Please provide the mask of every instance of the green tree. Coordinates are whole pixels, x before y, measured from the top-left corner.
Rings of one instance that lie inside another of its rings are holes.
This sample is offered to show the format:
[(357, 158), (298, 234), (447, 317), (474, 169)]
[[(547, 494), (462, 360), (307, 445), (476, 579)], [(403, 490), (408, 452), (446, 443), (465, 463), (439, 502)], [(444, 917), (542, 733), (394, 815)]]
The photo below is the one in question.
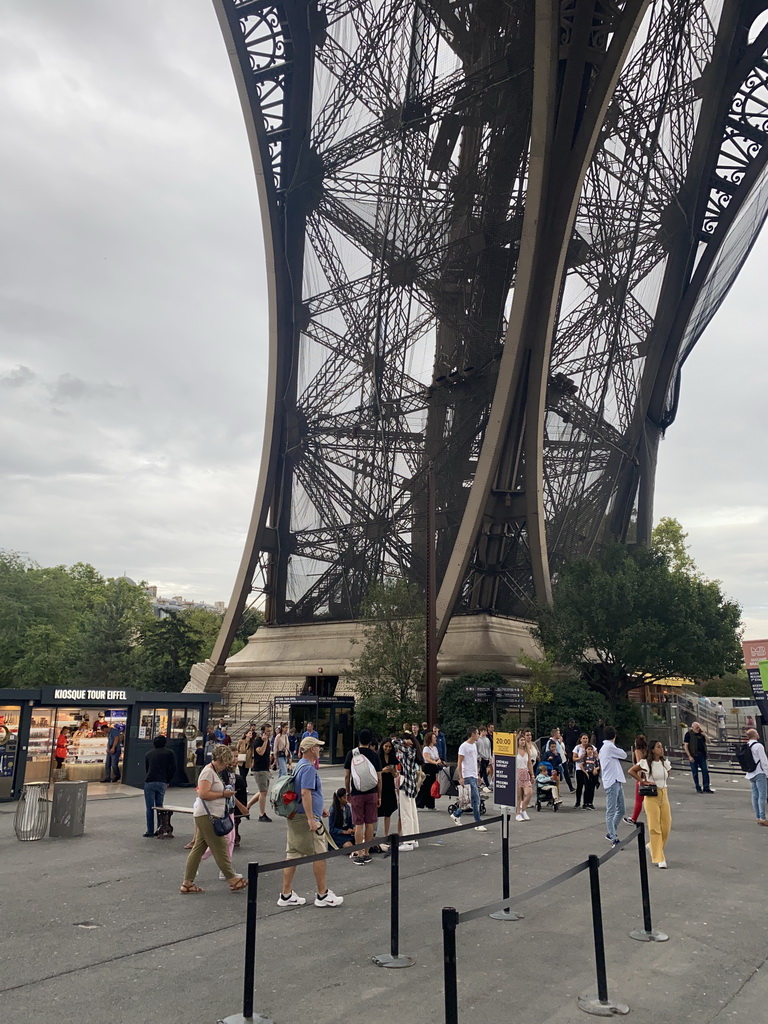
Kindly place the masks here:
[(479, 673), (462, 673), (452, 680), (443, 681), (438, 688), (438, 721), (448, 743), (457, 746), (465, 740), (468, 726), (478, 726), (492, 721), (492, 704), (476, 700), (469, 688), (478, 687), (503, 686), (507, 685), (505, 678), (495, 671)]
[(701, 696), (716, 697), (752, 697), (753, 691), (748, 679), (746, 669), (742, 668), (736, 672), (726, 673), (722, 676), (708, 679), (703, 682), (700, 688)]
[(81, 617), (78, 634), (74, 639), (72, 678), (75, 682), (115, 688), (141, 687), (144, 676), (142, 668), (140, 644), (142, 636), (152, 619), (151, 605), (143, 586), (137, 586), (124, 578), (109, 579), (89, 610)]
[(418, 698), (418, 688), (423, 679), (425, 667), (425, 624), (423, 599), (416, 587), (403, 579), (374, 584), (362, 606), (362, 617), (366, 622), (363, 630), (362, 651), (346, 675), (357, 691), (356, 720), (360, 726), (368, 726), (381, 735), (393, 727), (400, 727), (405, 720), (421, 720), (423, 705)]
[(15, 663), (13, 670), (14, 685), (22, 687), (61, 686), (67, 683), (70, 678), (73, 648), (70, 636), (61, 633), (52, 626), (38, 623), (29, 627), (24, 634), (23, 643), (24, 653)]
[[(65, 640), (77, 634), (82, 616), (93, 604), (104, 585), (104, 579), (89, 565), (78, 563), (70, 568), (59, 566), (44, 568), (17, 552), (0, 551), (0, 683), (11, 686), (16, 679), (19, 665), (25, 684), (32, 685), (35, 666), (48, 677), (57, 671), (53, 649), (63, 650)], [(35, 646), (39, 641), (44, 646), (37, 663)]]
[(552, 699), (539, 713), (539, 736), (549, 735), (553, 727), (565, 728), (569, 719), (573, 718), (578, 728), (591, 735), (594, 728), (601, 718), (605, 724), (616, 727), (619, 742), (628, 744), (637, 733), (642, 731), (642, 717), (638, 707), (625, 699), (613, 707), (603, 695), (595, 691), (582, 679), (554, 682), (551, 689)]
[[(199, 636), (197, 655), (195, 661), (203, 661), (210, 656), (224, 617), (218, 612), (203, 608), (188, 608), (179, 613), (180, 620)], [(232, 653), (236, 653), (234, 643)]]
[(183, 612), (179, 614), (172, 613), (161, 619), (153, 618), (143, 624), (140, 634), (141, 677), (146, 689), (156, 689), (160, 691), (180, 692), (188, 682), (191, 666), (208, 655), (203, 653), (207, 640)]
[(562, 665), (577, 667), (586, 681), (615, 707), (644, 675), (650, 681), (671, 676), (700, 677), (736, 670), (741, 662), (739, 605), (724, 598), (718, 583), (671, 569), (664, 552), (613, 544), (597, 560), (577, 559), (565, 565), (553, 587), (553, 607), (540, 609), (534, 634), (548, 655)]
[(651, 539), (651, 547), (667, 556), (669, 566), (672, 571), (686, 573), (692, 575), (700, 575), (686, 543), (687, 535), (678, 519), (670, 517), (662, 517), (653, 529)]

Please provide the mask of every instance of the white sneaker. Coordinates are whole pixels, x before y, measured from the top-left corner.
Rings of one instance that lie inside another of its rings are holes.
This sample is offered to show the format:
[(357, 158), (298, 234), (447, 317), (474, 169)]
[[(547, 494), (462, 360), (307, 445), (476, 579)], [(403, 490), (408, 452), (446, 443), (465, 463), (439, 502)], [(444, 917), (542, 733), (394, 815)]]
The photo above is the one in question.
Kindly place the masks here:
[(461, 818), (455, 815), (451, 815), (452, 822), (456, 825), (461, 825)]
[(516, 821), (524, 821), (525, 819), (521, 813), (520, 813), (516, 815)]
[(414, 848), (418, 848), (419, 846), (419, 842), (414, 840), (412, 844)]
[(658, 863), (658, 867), (661, 869), (666, 869), (668, 866), (666, 861), (662, 861)]
[(316, 896), (314, 902), (315, 906), (320, 907), (335, 907), (340, 905), (344, 902), (343, 897), (338, 896), (329, 889), (328, 889), (324, 897)]
[(405, 842), (400, 844), (399, 845), (399, 851), (412, 851), (414, 848), (414, 842)]
[(480, 832), (488, 832), (488, 830), (485, 826), (479, 825), (481, 826), (476, 826), (474, 830)]
[(306, 903), (306, 899), (300, 896), (293, 891), (292, 891), (290, 895), (286, 900), (281, 893), (277, 903), (278, 907), (293, 907), (302, 906)]
[(527, 812), (528, 811), (523, 811), (522, 814), (523, 820), (527, 820), (526, 821), (530, 820), (529, 816)]

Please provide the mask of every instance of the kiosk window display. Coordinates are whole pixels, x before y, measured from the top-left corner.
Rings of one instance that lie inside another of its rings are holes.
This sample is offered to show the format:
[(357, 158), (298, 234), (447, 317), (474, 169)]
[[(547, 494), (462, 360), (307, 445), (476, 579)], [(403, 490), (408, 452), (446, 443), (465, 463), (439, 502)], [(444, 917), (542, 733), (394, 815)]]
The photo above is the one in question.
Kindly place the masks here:
[(127, 719), (127, 708), (110, 709), (72, 708), (63, 707), (56, 709), (55, 727), (49, 750), (53, 754), (62, 730), (68, 733), (69, 741), (66, 758), (62, 767), (67, 781), (98, 781), (104, 778), (105, 765), (110, 733), (113, 727), (120, 727), (124, 735)]
[(12, 795), (15, 772), (21, 711), (21, 705), (0, 705), (0, 800), (9, 800)]

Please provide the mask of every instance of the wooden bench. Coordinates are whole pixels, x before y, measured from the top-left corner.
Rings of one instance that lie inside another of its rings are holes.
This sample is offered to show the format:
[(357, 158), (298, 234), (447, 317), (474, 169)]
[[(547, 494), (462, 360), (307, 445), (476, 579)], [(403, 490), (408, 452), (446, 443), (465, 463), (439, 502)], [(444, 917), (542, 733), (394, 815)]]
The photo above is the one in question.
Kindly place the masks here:
[(174, 838), (172, 822), (172, 817), (174, 813), (190, 814), (194, 813), (192, 807), (186, 807), (178, 805), (170, 805), (166, 804), (161, 807), (156, 806), (152, 809), (157, 812), (158, 820), (158, 828), (155, 834), (157, 838), (161, 838), (165, 839)]

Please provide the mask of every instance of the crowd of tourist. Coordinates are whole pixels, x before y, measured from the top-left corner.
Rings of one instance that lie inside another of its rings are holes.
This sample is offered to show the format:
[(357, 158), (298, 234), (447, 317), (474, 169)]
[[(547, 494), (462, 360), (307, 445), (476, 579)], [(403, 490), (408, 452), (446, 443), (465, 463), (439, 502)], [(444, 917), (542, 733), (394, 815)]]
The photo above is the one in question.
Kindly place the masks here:
[[(231, 858), (240, 841), (239, 824), (257, 802), (259, 823), (272, 823), (266, 802), (272, 781), (292, 771), (297, 804), (295, 813), (288, 817), (286, 859), (300, 859), (325, 850), (328, 839), (338, 849), (352, 847), (350, 859), (357, 868), (371, 864), (373, 855), (389, 856), (394, 821), (402, 852), (419, 848), (419, 811), (434, 811), (444, 795), (455, 824), (462, 824), (462, 811), (471, 811), (476, 832), (488, 831), (482, 824), (483, 798), (490, 795), (494, 771), (494, 726), (470, 726), (458, 750), (456, 767), (449, 763), (446, 739), (439, 727), (409, 722), (381, 739), (361, 728), (356, 746), (348, 751), (344, 764), (344, 785), (335, 789), (326, 808), (318, 766), (322, 743), (311, 721), (300, 731), (282, 723), (249, 729), (234, 747), (222, 726), (210, 730), (203, 743), (193, 813), (195, 829), (180, 891), (185, 894), (204, 891), (194, 882), (201, 859), (212, 856), (233, 892), (248, 884), (233, 868)], [(597, 790), (603, 789), (607, 840), (614, 846), (620, 843), (619, 823), (635, 826), (644, 812), (652, 863), (665, 870), (672, 820), (668, 788), (672, 768), (662, 741), (638, 734), (628, 753), (616, 742), (616, 729), (600, 720), (590, 730), (582, 730), (572, 718), (563, 729), (553, 728), (548, 736), (535, 740), (529, 728), (516, 733), (514, 777), (516, 822), (530, 821), (529, 807), (548, 805), (557, 810), (564, 804), (565, 787), (574, 795), (573, 809), (594, 810)], [(753, 807), (758, 824), (767, 826), (768, 756), (756, 730), (751, 729), (739, 759), (751, 784)], [(706, 734), (696, 721), (682, 738), (696, 792), (711, 793)], [(148, 833), (152, 835), (152, 805), (161, 806), (169, 753), (160, 748), (148, 756), (147, 809)], [(334, 908), (344, 901), (327, 888), (325, 861), (313, 862), (317, 889), (315, 904)], [(285, 870), (278, 905), (285, 908), (307, 902), (292, 890), (295, 867)], [(624, 794), (626, 762), (634, 788), (631, 813), (627, 813)], [(248, 798), (247, 779), (254, 782), (256, 794)]]

